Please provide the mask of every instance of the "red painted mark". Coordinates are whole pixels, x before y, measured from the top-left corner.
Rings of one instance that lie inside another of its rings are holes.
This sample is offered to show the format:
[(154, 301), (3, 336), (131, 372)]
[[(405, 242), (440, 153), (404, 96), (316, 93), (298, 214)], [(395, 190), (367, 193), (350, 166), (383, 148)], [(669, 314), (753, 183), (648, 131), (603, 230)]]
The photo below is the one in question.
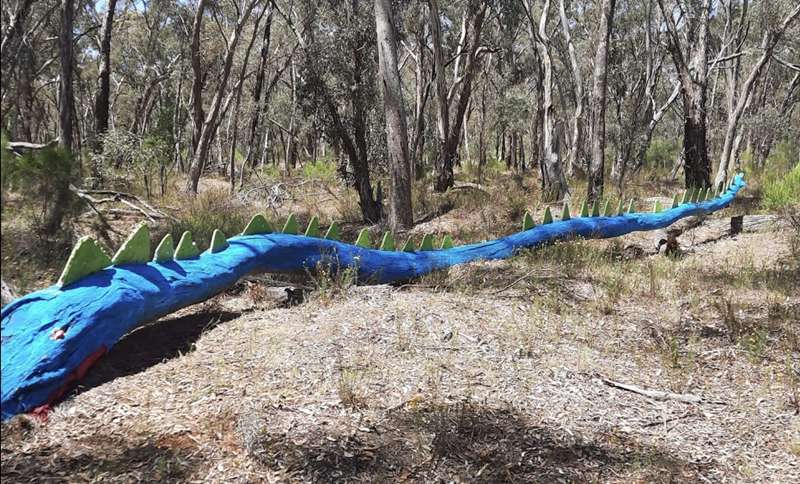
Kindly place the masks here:
[(77, 368), (67, 376), (64, 383), (48, 398), (46, 403), (33, 409), (30, 414), (46, 422), (49, 413), (52, 408), (52, 404), (65, 395), (70, 389), (73, 383), (84, 377), (89, 368), (107, 352), (107, 346), (103, 345), (94, 352), (87, 356)]

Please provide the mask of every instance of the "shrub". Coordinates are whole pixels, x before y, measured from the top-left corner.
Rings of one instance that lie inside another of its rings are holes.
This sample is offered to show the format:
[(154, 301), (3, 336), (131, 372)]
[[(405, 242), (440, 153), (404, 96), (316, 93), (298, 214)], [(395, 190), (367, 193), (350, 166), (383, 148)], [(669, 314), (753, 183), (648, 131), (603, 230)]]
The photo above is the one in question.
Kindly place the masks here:
[(79, 172), (71, 154), (60, 147), (51, 147), (30, 151), (19, 157), (9, 151), (7, 141), (2, 139), (2, 190), (4, 195), (7, 190), (15, 190), (32, 206), (41, 204), (41, 212), (35, 215), (36, 220), (45, 234), (51, 235), (60, 229), (64, 217), (75, 204), (76, 199), (70, 190), (70, 185), (77, 180)]
[(797, 164), (786, 176), (770, 175), (766, 177), (763, 187), (763, 192), (762, 205), (765, 210), (772, 211), (777, 211), (791, 209), (800, 209), (800, 164)]
[(335, 181), (337, 174), (337, 168), (335, 163), (331, 161), (319, 160), (315, 163), (307, 163), (303, 165), (302, 170), (305, 178), (314, 179), (325, 181)]

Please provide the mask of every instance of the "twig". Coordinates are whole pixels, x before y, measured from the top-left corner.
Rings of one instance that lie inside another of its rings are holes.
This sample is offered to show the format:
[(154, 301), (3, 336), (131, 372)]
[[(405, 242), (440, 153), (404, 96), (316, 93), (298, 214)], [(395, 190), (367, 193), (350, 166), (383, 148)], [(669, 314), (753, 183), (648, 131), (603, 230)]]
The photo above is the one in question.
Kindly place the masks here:
[[(95, 205), (96, 202), (90, 196), (76, 192), (76, 195), (80, 198), (86, 201), (89, 206), (97, 215), (104, 229), (112, 232), (118, 235), (120, 234), (115, 230), (111, 226), (107, 221), (103, 215), (97, 208)], [(107, 234), (105, 239), (109, 240)]]
[(536, 271), (536, 269), (533, 269), (521, 277), (514, 281), (510, 284), (492, 293), (494, 295), (499, 294), (509, 289), (518, 283), (534, 274)]
[(712, 402), (704, 400), (702, 397), (690, 394), (679, 394), (656, 390), (647, 390), (636, 386), (615, 381), (601, 377), (600, 380), (604, 383), (609, 386), (645, 396), (657, 401), (674, 400), (689, 404), (712, 403), (724, 404), (724, 402)]
[(666, 425), (666, 424), (674, 421), (681, 420), (689, 416), (693, 415), (691, 411), (687, 410), (686, 412), (681, 415), (655, 421), (647, 423), (641, 426), (645, 428), (661, 425)]
[(136, 205), (128, 201), (123, 198), (120, 198), (119, 201), (124, 204), (141, 213), (146, 217), (152, 222), (156, 221), (154, 217), (141, 208), (136, 206)]
[(110, 195), (121, 200), (123, 198), (127, 198), (135, 201), (143, 206), (148, 210), (149, 210), (152, 216), (158, 218), (172, 218), (158, 210), (137, 196), (127, 193), (108, 190), (78, 190), (86, 194)]

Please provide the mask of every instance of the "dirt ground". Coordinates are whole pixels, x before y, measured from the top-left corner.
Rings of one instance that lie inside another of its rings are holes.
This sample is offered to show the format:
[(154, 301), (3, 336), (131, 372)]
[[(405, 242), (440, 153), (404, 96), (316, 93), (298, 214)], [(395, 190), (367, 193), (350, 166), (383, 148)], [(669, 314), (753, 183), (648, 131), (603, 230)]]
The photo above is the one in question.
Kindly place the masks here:
[(748, 227), (743, 234), (728, 236), (722, 218), (681, 235), (681, 256), (655, 254), (654, 234), (634, 234), (619, 240), (568, 243), (533, 251), (506, 261), (471, 264), (400, 286), (351, 286), (339, 279), (323, 284), (300, 305), (284, 308), (278, 301), (282, 290), (266, 290), (258, 280), (245, 281), (224, 295), (141, 328), (121, 341), (71, 396), (52, 411), (46, 423), (23, 415), (2, 426), (2, 474), (4, 482), (64, 481), (369, 482), (800, 482), (800, 267), (790, 248), (789, 228), (769, 220)]

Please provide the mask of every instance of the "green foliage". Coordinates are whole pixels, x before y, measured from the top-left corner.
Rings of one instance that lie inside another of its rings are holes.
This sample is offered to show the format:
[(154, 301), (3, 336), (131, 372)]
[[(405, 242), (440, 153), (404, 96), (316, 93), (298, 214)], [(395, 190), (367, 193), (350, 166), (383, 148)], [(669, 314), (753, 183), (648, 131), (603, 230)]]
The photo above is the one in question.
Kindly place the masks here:
[(125, 170), (135, 175), (135, 179), (141, 181), (148, 196), (153, 194), (153, 183), (157, 178), (160, 182), (160, 191), (162, 195), (166, 193), (166, 168), (173, 156), (173, 145), (170, 141), (171, 135), (151, 134), (142, 138), (133, 133), (120, 130), (110, 130), (102, 137), (103, 147), (102, 152), (95, 155), (93, 172), (95, 176), (102, 178), (106, 176), (105, 171), (112, 167)]
[(7, 139), (2, 139), (2, 188), (3, 196), (9, 190), (15, 191), (31, 206), (40, 206), (41, 210), (34, 218), (49, 235), (60, 228), (62, 219), (75, 204), (76, 200), (69, 188), (79, 178), (79, 170), (71, 154), (60, 147), (48, 147), (43, 149), (30, 151), (21, 156), (14, 155), (9, 149)]
[(767, 177), (763, 183), (763, 193), (762, 206), (765, 210), (772, 211), (783, 210), (793, 208), (800, 208), (800, 164), (797, 164), (788, 174), (782, 175), (775, 174)]
[(674, 139), (654, 138), (651, 143), (646, 153), (645, 159), (648, 166), (662, 167), (671, 166), (674, 162), (681, 150), (681, 146), (678, 139)]
[(337, 176), (337, 166), (333, 161), (325, 160), (319, 160), (315, 163), (305, 163), (302, 168), (304, 178), (313, 179), (331, 182), (335, 181)]

